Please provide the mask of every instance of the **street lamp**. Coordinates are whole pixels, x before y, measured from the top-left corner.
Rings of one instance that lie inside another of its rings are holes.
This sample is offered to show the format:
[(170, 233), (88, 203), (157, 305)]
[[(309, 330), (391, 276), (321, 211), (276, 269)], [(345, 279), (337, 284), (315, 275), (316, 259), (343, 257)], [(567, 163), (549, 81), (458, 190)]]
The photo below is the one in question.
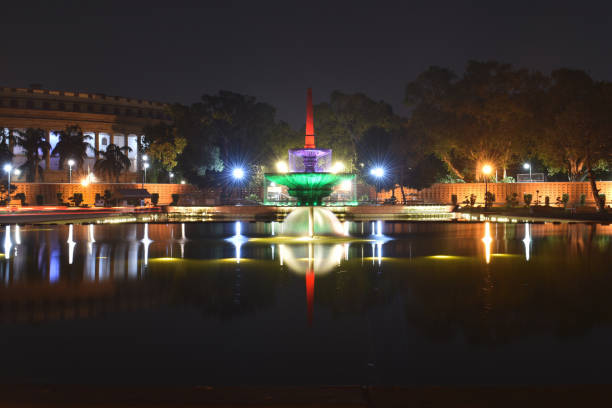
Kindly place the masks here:
[(69, 167), (69, 183), (72, 183), (72, 168), (75, 163), (76, 162), (72, 159), (69, 159), (67, 163)]
[(245, 174), (243, 169), (239, 167), (232, 169), (232, 176), (235, 180), (239, 180), (243, 179)]
[(12, 165), (10, 163), (6, 163), (3, 168), (6, 173), (7, 173), (8, 179), (8, 183), (7, 188), (8, 194), (7, 203), (10, 203), (11, 198), (10, 196), (11, 190), (10, 192), (11, 185), (11, 181), (10, 181), (12, 169), (13, 169)]
[(172, 181), (174, 177), (174, 173), (172, 172), (169, 173), (169, 178), (171, 182), (172, 182)]
[(523, 167), (526, 171), (528, 168), (530, 177), (530, 182), (532, 182), (532, 171), (530, 163), (525, 163), (524, 162)]
[(492, 172), (492, 168), (491, 166), (487, 164), (488, 165), (484, 165), (482, 169), (482, 172), (485, 176), (485, 208), (487, 207), (488, 187), (488, 177), (491, 173)]
[(144, 161), (143, 168), (143, 175), (142, 184), (141, 188), (144, 189), (144, 185), (146, 180), (146, 171), (149, 166), (148, 160), (148, 156), (147, 155), (143, 155), (142, 160)]
[(384, 177), (385, 172), (384, 168), (380, 167), (371, 168), (370, 173), (371, 175), (376, 178), (377, 183), (375, 201), (377, 205), (378, 203), (378, 191), (380, 187), (380, 181), (382, 177)]
[(288, 171), (288, 167), (287, 163), (283, 161), (280, 161), (276, 163), (276, 168), (279, 173), (287, 173)]
[(143, 168), (144, 166), (143, 181), (142, 187), (144, 190), (144, 183), (146, 183), (146, 172), (149, 167), (149, 163), (144, 163), (144, 164)]

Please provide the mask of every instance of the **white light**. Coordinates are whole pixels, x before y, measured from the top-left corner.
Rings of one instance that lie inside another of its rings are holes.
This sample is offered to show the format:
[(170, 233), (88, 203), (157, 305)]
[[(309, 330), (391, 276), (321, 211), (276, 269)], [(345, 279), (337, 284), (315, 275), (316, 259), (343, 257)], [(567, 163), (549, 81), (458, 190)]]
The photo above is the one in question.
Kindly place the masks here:
[(88, 177), (84, 177), (81, 181), (81, 185), (84, 187), (87, 187), (90, 183), (90, 179)]
[(75, 163), (75, 161), (71, 159), (70, 160), (69, 159), (67, 163), (71, 168)]
[(14, 173), (17, 177), (18, 176), (22, 173), (21, 172), (19, 169), (15, 169), (13, 172), (13, 175)]
[(288, 166), (286, 162), (280, 161), (276, 163), (276, 168), (279, 173), (284, 173), (288, 172)]
[(5, 164), (3, 168), (5, 172), (9, 173), (10, 172), (11, 172), (13, 168), (11, 164)]
[(146, 162), (147, 160), (148, 162), (148, 156), (147, 155), (143, 155), (142, 160)]
[(345, 165), (341, 162), (337, 162), (333, 165), (332, 169), (332, 173), (339, 173), (344, 171), (345, 169)]
[(376, 167), (372, 169), (371, 168), (370, 173), (371, 175), (378, 178), (382, 178), (384, 176), (385, 172), (383, 168), (381, 167)]
[(149, 163), (144, 163), (144, 168), (147, 169), (149, 168)]
[(352, 188), (352, 184), (351, 180), (343, 180), (340, 184), (339, 189), (343, 191), (351, 191)]
[(174, 173), (170, 172), (169, 175), (170, 178), (173, 178), (174, 177)]
[(181, 180), (180, 184), (186, 184), (186, 181), (185, 180)]
[(234, 179), (242, 179), (244, 176), (244, 170), (241, 168), (236, 168), (232, 170), (232, 175)]
[(523, 168), (527, 170), (528, 169), (530, 168), (530, 164), (528, 163), (524, 163), (523, 166)]
[(482, 169), (483, 174), (488, 175), (492, 173), (492, 168), (491, 166), (487, 164), (488, 165), (484, 165)]

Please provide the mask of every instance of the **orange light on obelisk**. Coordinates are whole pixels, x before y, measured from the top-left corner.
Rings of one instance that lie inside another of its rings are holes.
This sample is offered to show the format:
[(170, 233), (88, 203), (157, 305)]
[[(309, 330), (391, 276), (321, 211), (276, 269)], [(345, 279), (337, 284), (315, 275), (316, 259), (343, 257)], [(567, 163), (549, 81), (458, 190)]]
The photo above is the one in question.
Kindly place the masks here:
[(307, 113), (306, 120), (305, 143), (304, 148), (310, 149), (314, 149), (316, 147), (315, 144), (314, 127), (313, 118), (312, 95), (312, 89), (308, 87), (307, 94)]

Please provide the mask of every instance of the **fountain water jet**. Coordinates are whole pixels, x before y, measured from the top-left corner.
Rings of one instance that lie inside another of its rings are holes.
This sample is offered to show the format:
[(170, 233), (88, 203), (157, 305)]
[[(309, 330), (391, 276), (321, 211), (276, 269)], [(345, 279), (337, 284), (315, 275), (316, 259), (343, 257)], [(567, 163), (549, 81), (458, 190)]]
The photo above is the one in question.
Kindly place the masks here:
[(298, 235), (313, 238), (317, 235), (344, 235), (339, 221), (331, 211), (317, 208), (323, 204), (323, 199), (331, 194), (333, 187), (345, 181), (354, 179), (355, 175), (346, 173), (333, 173), (329, 171), (331, 166), (331, 149), (316, 149), (315, 141), (312, 102), (312, 92), (309, 87), (307, 94), (307, 108), (306, 131), (304, 148), (289, 150), (289, 173), (266, 173), (265, 177), (270, 181), (287, 187), (289, 195), (297, 199), (297, 206), (309, 207), (304, 211), (300, 209), (294, 210), (286, 219), (285, 231), (292, 235)]

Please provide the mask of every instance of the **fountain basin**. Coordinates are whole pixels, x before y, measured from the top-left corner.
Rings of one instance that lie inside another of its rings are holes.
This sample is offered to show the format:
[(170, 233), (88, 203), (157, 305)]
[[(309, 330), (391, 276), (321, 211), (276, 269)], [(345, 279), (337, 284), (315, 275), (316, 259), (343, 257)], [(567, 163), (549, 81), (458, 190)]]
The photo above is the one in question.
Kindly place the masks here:
[(355, 176), (354, 174), (317, 172), (318, 173), (265, 173), (266, 179), (288, 188), (288, 194), (297, 199), (296, 206), (319, 206), (323, 204), (323, 199), (331, 194), (333, 187), (346, 180), (352, 180)]

